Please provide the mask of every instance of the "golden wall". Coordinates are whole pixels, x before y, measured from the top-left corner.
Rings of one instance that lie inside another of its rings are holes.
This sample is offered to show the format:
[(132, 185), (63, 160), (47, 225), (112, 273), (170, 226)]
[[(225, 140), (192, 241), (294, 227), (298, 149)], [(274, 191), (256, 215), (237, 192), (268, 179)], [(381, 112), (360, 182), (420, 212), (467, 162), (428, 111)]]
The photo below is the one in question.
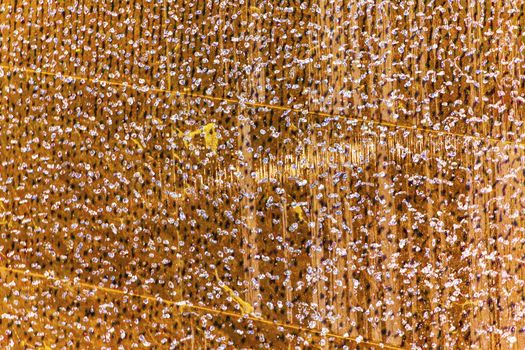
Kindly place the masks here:
[(525, 348), (525, 60), (525, 2), (521, 0), (300, 1), (152, 0), (0, 0), (0, 349), (521, 349)]

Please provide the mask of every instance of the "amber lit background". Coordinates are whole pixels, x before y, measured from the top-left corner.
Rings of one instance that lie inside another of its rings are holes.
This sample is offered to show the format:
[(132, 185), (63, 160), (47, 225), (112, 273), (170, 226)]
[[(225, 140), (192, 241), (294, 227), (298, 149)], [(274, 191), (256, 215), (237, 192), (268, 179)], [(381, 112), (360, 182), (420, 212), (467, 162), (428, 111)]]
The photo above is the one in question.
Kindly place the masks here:
[(150, 0), (0, 0), (0, 349), (525, 349), (525, 2), (521, 0), (302, 1)]

